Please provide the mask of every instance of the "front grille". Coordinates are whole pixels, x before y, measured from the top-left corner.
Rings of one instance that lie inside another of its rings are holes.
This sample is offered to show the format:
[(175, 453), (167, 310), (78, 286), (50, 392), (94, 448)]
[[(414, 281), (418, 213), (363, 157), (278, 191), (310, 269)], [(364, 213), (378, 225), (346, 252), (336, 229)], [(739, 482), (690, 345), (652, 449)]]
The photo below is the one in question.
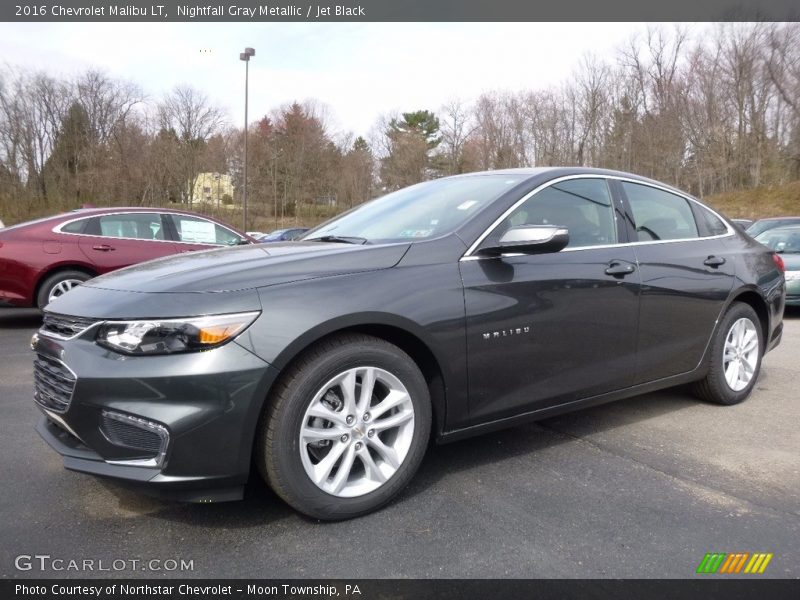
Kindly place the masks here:
[(60, 338), (70, 338), (78, 335), (96, 323), (97, 321), (93, 319), (48, 313), (45, 313), (41, 330), (42, 333)]
[(136, 417), (108, 411), (102, 411), (101, 430), (108, 441), (117, 446), (140, 451), (150, 457), (155, 457), (165, 451), (168, 438), (167, 430), (159, 424)]
[(75, 375), (61, 362), (37, 353), (34, 363), (34, 398), (36, 402), (45, 408), (62, 414), (68, 409), (76, 383)]

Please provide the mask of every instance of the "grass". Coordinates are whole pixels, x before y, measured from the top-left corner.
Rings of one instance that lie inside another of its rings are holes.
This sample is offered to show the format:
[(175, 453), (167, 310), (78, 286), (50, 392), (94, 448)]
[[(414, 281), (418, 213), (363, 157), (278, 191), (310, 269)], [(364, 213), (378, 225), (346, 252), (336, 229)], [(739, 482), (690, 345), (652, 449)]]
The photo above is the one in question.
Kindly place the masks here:
[(755, 219), (767, 217), (788, 216), (800, 216), (800, 181), (796, 181), (781, 185), (773, 185), (708, 196), (702, 199), (707, 203), (730, 218), (742, 218)]

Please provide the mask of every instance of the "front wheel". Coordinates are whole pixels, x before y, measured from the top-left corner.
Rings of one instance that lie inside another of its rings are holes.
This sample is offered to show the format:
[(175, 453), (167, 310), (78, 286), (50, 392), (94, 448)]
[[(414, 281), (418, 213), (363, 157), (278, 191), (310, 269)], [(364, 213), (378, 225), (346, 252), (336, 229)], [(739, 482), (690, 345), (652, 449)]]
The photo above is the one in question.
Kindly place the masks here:
[(351, 518), (375, 510), (389, 501), (411, 480), (423, 457), (430, 431), (431, 411), (429, 392), (424, 378), (418, 367), (406, 353), (386, 341), (366, 335), (343, 335), (322, 342), (303, 355), (284, 375), (272, 395), (258, 433), (257, 460), (260, 471), (276, 493), (294, 508), (312, 517), (331, 520)]
[(694, 392), (703, 400), (725, 405), (737, 404), (745, 400), (750, 394), (759, 375), (764, 345), (762, 329), (759, 318), (751, 306), (741, 303), (735, 303), (728, 309), (721, 322), (710, 349), (711, 355), (708, 372), (705, 378), (694, 385)]
[(91, 279), (92, 276), (82, 271), (72, 270), (65, 270), (57, 272), (46, 279), (42, 284), (39, 289), (36, 300), (38, 309), (43, 309), (46, 305), (75, 287)]

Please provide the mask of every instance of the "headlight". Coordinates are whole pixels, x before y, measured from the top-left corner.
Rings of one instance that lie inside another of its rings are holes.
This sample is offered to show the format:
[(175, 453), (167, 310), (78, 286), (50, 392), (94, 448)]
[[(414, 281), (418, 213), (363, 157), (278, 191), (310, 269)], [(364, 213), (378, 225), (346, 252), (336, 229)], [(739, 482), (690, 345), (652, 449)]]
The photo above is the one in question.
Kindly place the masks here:
[(125, 354), (138, 355), (157, 355), (200, 351), (220, 346), (231, 340), (250, 326), (260, 313), (256, 312), (240, 313), (192, 318), (159, 320), (154, 319), (103, 323), (98, 330), (96, 341), (99, 345)]

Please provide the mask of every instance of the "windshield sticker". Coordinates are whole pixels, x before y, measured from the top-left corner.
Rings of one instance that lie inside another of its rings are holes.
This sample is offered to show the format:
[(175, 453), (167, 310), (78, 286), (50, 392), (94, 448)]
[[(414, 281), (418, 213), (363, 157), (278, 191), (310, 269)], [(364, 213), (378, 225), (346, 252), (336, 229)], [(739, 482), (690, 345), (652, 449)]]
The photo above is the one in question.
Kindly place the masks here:
[(181, 220), (180, 235), (181, 241), (185, 242), (204, 243), (216, 243), (215, 227), (213, 223), (205, 221), (185, 220)]
[(432, 229), (426, 229), (424, 230), (404, 230), (399, 233), (399, 237), (404, 238), (422, 238), (430, 236), (434, 230)]

